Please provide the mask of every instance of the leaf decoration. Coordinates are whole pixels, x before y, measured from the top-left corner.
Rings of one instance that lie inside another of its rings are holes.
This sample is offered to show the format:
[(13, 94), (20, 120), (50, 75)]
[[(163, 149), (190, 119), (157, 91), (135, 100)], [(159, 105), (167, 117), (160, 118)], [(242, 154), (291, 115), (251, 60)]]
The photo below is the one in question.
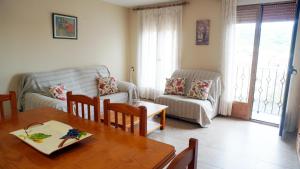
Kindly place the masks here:
[(36, 142), (41, 143), (43, 140), (44, 139), (51, 137), (51, 135), (49, 135), (42, 133), (35, 133), (30, 135), (29, 134), (28, 138)]
[(79, 135), (79, 139), (83, 136), (87, 135), (87, 132), (81, 131), (80, 131)]

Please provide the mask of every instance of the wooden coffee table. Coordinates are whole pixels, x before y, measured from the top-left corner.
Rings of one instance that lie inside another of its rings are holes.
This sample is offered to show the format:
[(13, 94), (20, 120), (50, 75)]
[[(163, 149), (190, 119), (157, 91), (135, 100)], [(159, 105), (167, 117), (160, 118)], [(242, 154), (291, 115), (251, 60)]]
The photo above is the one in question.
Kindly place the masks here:
[[(162, 130), (165, 128), (166, 122), (166, 108), (167, 110), (168, 106), (163, 105), (145, 101), (137, 101), (133, 103), (130, 103), (130, 105), (137, 106), (145, 106), (147, 109), (147, 134), (148, 134), (158, 129)], [(126, 124), (127, 128), (130, 128), (130, 116), (127, 116), (126, 119)], [(122, 116), (120, 115), (118, 115), (118, 122), (121, 128), (122, 124)], [(110, 116), (111, 120), (111, 123), (114, 124), (115, 119), (114, 114), (113, 112)], [(153, 119), (155, 115), (160, 115), (160, 121), (158, 122)], [(139, 120), (138, 117), (134, 117), (134, 124), (137, 125), (139, 124)], [(102, 114), (101, 119), (103, 119), (103, 115)]]
[[(147, 109), (147, 116), (148, 120), (147, 121), (147, 132), (148, 134), (152, 132), (157, 129), (163, 130), (165, 128), (166, 122), (166, 110), (168, 107), (169, 106), (154, 103), (145, 101), (138, 101), (134, 103), (132, 103), (132, 105), (137, 106), (145, 106)], [(160, 121), (159, 123), (153, 120), (153, 117), (156, 115), (160, 115)]]

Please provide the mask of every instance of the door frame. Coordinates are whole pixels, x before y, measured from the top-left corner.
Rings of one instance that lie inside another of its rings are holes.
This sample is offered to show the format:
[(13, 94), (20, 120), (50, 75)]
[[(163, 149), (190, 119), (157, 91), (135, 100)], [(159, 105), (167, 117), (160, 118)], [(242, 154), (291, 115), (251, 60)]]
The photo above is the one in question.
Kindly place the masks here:
[(291, 76), (295, 73), (297, 73), (297, 71), (294, 66), (295, 48), (297, 38), (297, 34), (299, 18), (300, 7), (299, 0), (297, 0), (296, 5), (296, 11), (295, 15), (293, 31), (292, 36), (289, 61), (288, 67), (287, 76), (284, 94), (281, 117), (280, 125), (279, 130), (279, 136), (283, 136), (284, 138), (284, 131), (286, 116), (287, 107), (289, 92), (290, 88)]
[(258, 11), (256, 21), (253, 49), (252, 59), (251, 68), (250, 82), (249, 86), (248, 97), (248, 102), (244, 102), (234, 101), (232, 107), (232, 115), (235, 117), (247, 120), (251, 120), (252, 118), (252, 112), (254, 100), (255, 87), (256, 81), (257, 66), (258, 62), (259, 50), (261, 34), (261, 29), (263, 14), (263, 10), (264, 6), (262, 4), (258, 4)]
[[(257, 4), (259, 8), (256, 21), (255, 35), (254, 39), (253, 52), (253, 56), (252, 60), (250, 80), (248, 98), (248, 102), (246, 103), (242, 102), (234, 101), (232, 107), (232, 112), (233, 116), (244, 119), (248, 120), (252, 120), (252, 114), (254, 99), (256, 79), (257, 68), (259, 52), (261, 33), (261, 28), (263, 20), (263, 13), (265, 5), (277, 4), (292, 3), (290, 2), (278, 2), (276, 3), (271, 3)], [(290, 85), (291, 77), (293, 73), (297, 72), (293, 65), (294, 59), (295, 44), (296, 42), (298, 26), (300, 7), (300, 0), (297, 0), (296, 5), (296, 10), (294, 22), (294, 26), (291, 41), (291, 46), (289, 60), (286, 83), (284, 93), (282, 109), (280, 122), (279, 127), (279, 135), (282, 136), (284, 128), (285, 122), (288, 97)], [(270, 123), (265, 123), (268, 124)]]
[(251, 70), (251, 76), (248, 96), (249, 112), (250, 119), (252, 119), (252, 113), (254, 100), (255, 88), (256, 83), (257, 69), (259, 52), (261, 35), (261, 30), (263, 15), (264, 6), (263, 5), (259, 5), (259, 9), (257, 18), (256, 23), (256, 27), (254, 40), (253, 51), (252, 65)]

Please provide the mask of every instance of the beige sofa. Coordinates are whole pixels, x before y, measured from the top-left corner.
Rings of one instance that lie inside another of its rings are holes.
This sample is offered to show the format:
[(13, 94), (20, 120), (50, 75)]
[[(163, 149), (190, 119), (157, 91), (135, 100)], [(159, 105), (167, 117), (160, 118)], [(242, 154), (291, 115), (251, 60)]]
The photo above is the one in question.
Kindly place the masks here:
[[(177, 70), (173, 73), (172, 78), (180, 77), (186, 79), (185, 84), (185, 96), (171, 95), (162, 95), (156, 98), (155, 101), (156, 103), (166, 105), (170, 108), (167, 109), (167, 115), (185, 120), (191, 122), (198, 123), (203, 127), (207, 127), (211, 122), (212, 118), (214, 118), (218, 113), (219, 100), (221, 93), (221, 76), (219, 73), (208, 71), (203, 70), (199, 70), (193, 69), (195, 70)], [(209, 94), (209, 100), (201, 100), (190, 98), (186, 96), (191, 86), (192, 79), (205, 80), (212, 80), (213, 82)]]
[[(65, 85), (66, 89), (73, 92), (75, 94), (81, 94), (93, 97), (98, 95), (96, 79), (97, 76), (104, 77), (110, 76), (110, 73), (107, 67), (102, 65), (103, 66), (91, 66), (79, 68), (72, 68), (50, 71), (47, 72), (29, 73), (22, 76), (19, 86), (18, 93), (19, 106), (20, 110), (26, 110), (43, 107), (50, 107), (65, 111), (67, 111), (66, 101), (63, 101), (53, 98), (49, 92), (49, 87), (59, 84)], [(101, 112), (103, 108), (102, 103), (103, 99), (111, 99), (112, 102), (130, 102), (132, 99), (137, 98), (136, 88), (134, 84), (122, 81), (118, 81), (118, 86), (119, 92), (114, 94), (99, 97), (101, 101), (100, 108)]]

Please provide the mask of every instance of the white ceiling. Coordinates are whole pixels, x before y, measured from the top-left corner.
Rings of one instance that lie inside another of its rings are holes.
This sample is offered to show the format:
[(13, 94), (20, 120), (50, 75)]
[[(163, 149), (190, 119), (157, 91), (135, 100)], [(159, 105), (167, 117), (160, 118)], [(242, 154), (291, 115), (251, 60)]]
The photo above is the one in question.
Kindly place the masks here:
[(133, 7), (147, 5), (161, 3), (176, 1), (179, 1), (177, 0), (104, 0), (104, 1), (118, 5), (128, 7)]

